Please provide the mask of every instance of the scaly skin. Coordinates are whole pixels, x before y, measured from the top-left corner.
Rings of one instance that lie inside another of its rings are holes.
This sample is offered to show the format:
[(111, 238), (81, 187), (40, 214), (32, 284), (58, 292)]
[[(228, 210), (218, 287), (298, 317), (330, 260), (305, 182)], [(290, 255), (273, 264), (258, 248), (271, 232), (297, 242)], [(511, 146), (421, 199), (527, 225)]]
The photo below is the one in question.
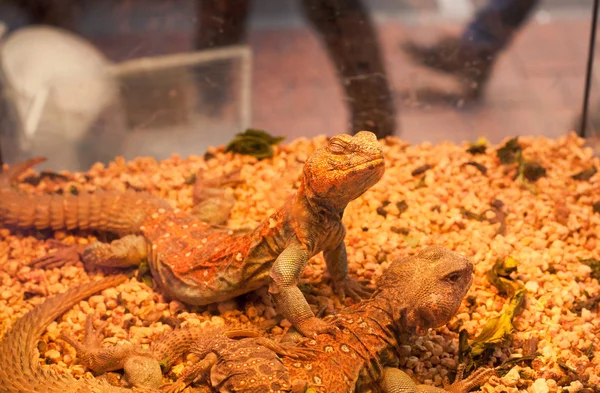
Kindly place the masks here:
[[(204, 359), (185, 371), (181, 379), (174, 384), (169, 384), (162, 387), (162, 393), (178, 392), (197, 379), (199, 375), (208, 374), (212, 385), (222, 392), (252, 393), (258, 390), (262, 392), (277, 391), (290, 391), (291, 383), (289, 373), (279, 357), (284, 356), (298, 360), (305, 360), (314, 355), (314, 350), (297, 346), (293, 344), (281, 344), (261, 336), (254, 331), (234, 329), (230, 327), (207, 328), (184, 328), (165, 335), (165, 340), (169, 345), (163, 345), (165, 357), (171, 359), (178, 357), (187, 352), (195, 353)], [(252, 380), (257, 375), (264, 375), (263, 379), (256, 381)], [(173, 339), (178, 335), (186, 335), (187, 339)], [(198, 331), (190, 334), (190, 330)], [(200, 338), (191, 338), (192, 335)]]
[(99, 332), (93, 329), (91, 313), (87, 318), (85, 338), (82, 345), (68, 335), (60, 337), (75, 347), (78, 361), (97, 374), (104, 374), (110, 371), (124, 370), (124, 376), (119, 382), (123, 387), (110, 385), (105, 380), (81, 378), (76, 380), (69, 374), (59, 374), (53, 370), (45, 370), (40, 367), (37, 345), (38, 338), (52, 321), (82, 300), (102, 290), (126, 282), (126, 276), (114, 276), (83, 284), (49, 298), (14, 323), (0, 343), (0, 392), (5, 393), (118, 393), (134, 392), (143, 393), (157, 392), (162, 382), (161, 364), (168, 370), (187, 351), (199, 352), (204, 347), (216, 348), (227, 357), (245, 355), (251, 365), (235, 375), (229, 375), (231, 371), (226, 364), (218, 363), (212, 374), (214, 382), (226, 386), (243, 380), (245, 374), (250, 377), (266, 367), (275, 375), (271, 382), (289, 386), (289, 376), (278, 355), (284, 355), (296, 359), (303, 359), (314, 352), (310, 349), (279, 344), (260, 336), (256, 331), (247, 328), (227, 327), (206, 328), (194, 327), (177, 329), (163, 335), (153, 342), (148, 350), (129, 344), (102, 347)]
[(395, 261), (380, 279), (378, 289), (372, 298), (344, 310), (335, 317), (343, 330), (335, 335), (321, 335), (294, 346), (277, 343), (260, 336), (254, 331), (232, 327), (204, 328), (195, 327), (177, 329), (155, 340), (147, 351), (129, 344), (102, 348), (88, 317), (84, 346), (66, 338), (77, 350), (79, 360), (98, 374), (113, 370), (125, 369), (124, 381), (134, 390), (109, 385), (99, 380), (81, 379), (42, 370), (37, 360), (36, 342), (48, 323), (80, 301), (96, 292), (124, 281), (124, 277), (114, 277), (86, 284), (50, 298), (16, 322), (0, 343), (0, 388), (4, 392), (40, 393), (85, 392), (121, 393), (133, 391), (146, 392), (156, 391), (162, 377), (159, 362), (168, 370), (185, 352), (193, 352), (204, 358), (188, 369), (178, 382), (161, 387), (163, 393), (181, 392), (185, 387), (208, 373), (211, 377), (205, 391), (256, 393), (271, 392), (327, 392), (334, 393), (371, 391), (389, 393), (466, 393), (489, 377), (493, 370), (480, 370), (463, 381), (461, 369), (455, 383), (442, 389), (414, 383), (407, 374), (396, 368), (399, 361), (398, 348), (401, 338), (444, 324), (455, 314), (461, 301), (471, 284), (473, 267), (468, 259), (440, 247), (430, 247), (415, 256)]
[[(297, 285), (301, 273), (309, 258), (323, 251), (335, 292), (341, 296), (349, 295), (358, 299), (369, 294), (369, 290), (348, 276), (348, 266), (344, 241), (345, 228), (341, 220), (345, 207), (375, 184), (384, 174), (384, 161), (381, 147), (373, 134), (365, 131), (352, 136), (342, 134), (330, 139), (326, 146), (317, 150), (306, 162), (300, 187), (279, 210), (247, 234), (239, 234), (217, 229), (181, 210), (172, 208), (164, 201), (146, 194), (133, 192), (122, 193), (102, 192), (75, 196), (49, 195), (21, 195), (8, 186), (19, 171), (30, 166), (34, 161), (13, 169), (6, 174), (0, 187), (0, 221), (9, 226), (61, 229), (91, 229), (113, 232), (124, 236), (110, 244), (96, 243), (86, 248), (81, 257), (87, 266), (127, 267), (136, 265), (147, 258), (154, 278), (167, 295), (190, 304), (204, 305), (233, 298), (269, 284), (269, 290), (281, 312), (302, 334), (309, 336), (336, 330), (334, 326), (316, 318)], [(59, 252), (37, 262), (34, 266), (57, 266), (64, 262), (66, 253)]]
[[(220, 361), (229, 365), (230, 370), (244, 369), (246, 384), (233, 386), (247, 393), (260, 393), (272, 391), (300, 393), (309, 392), (337, 393), (364, 392), (370, 389), (374, 392), (395, 393), (465, 393), (491, 376), (492, 369), (478, 371), (463, 381), (461, 370), (455, 383), (442, 389), (424, 385), (416, 385), (408, 375), (398, 369), (400, 340), (414, 333), (424, 334), (428, 329), (438, 327), (448, 322), (456, 312), (472, 281), (473, 266), (469, 259), (436, 245), (423, 250), (417, 255), (394, 261), (378, 282), (377, 291), (371, 298), (341, 311), (335, 318), (341, 326), (341, 331), (333, 335), (322, 334), (313, 339), (306, 339), (297, 347), (316, 350), (318, 354), (311, 359), (303, 361), (282, 356), (281, 361), (288, 373), (292, 387), (264, 389), (265, 378), (274, 377), (269, 369), (244, 368), (250, 359), (233, 355)], [(197, 376), (192, 369), (167, 392), (179, 392)], [(233, 392), (234, 388), (226, 389), (212, 380), (208, 383), (218, 392)], [(248, 375), (251, 370), (254, 374)]]
[[(143, 387), (139, 389), (128, 389), (112, 386), (103, 381), (92, 379), (75, 379), (69, 374), (59, 374), (53, 370), (42, 369), (38, 361), (39, 355), (37, 348), (37, 342), (45, 329), (52, 321), (82, 300), (104, 289), (117, 285), (126, 280), (126, 276), (114, 276), (97, 281), (90, 282), (49, 298), (42, 304), (37, 306), (23, 317), (16, 321), (0, 342), (0, 390), (4, 393), (110, 393), (143, 392), (151, 391)], [(160, 367), (158, 369), (160, 378)]]

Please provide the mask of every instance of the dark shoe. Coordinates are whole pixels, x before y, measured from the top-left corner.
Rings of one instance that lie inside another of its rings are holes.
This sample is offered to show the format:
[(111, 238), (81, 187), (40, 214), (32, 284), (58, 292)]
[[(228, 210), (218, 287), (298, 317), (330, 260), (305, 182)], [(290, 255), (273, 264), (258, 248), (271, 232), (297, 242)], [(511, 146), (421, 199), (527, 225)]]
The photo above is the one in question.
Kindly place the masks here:
[(494, 63), (496, 52), (488, 47), (484, 47), (473, 44), (466, 43), (457, 38), (448, 37), (441, 40), (436, 44), (432, 46), (426, 46), (411, 42), (407, 42), (401, 45), (405, 53), (415, 62), (439, 72), (442, 72), (456, 77), (463, 86), (465, 90), (465, 98), (476, 100), (480, 98), (488, 80)]

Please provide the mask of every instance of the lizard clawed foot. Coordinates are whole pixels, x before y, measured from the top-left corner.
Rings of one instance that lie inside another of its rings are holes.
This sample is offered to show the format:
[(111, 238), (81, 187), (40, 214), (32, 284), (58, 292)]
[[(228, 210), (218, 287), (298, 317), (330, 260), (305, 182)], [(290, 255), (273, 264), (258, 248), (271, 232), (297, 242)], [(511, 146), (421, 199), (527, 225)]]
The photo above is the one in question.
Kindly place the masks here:
[(121, 386), (133, 387), (147, 389), (155, 389), (159, 387), (162, 380), (162, 374), (159, 362), (147, 351), (133, 345), (117, 345), (109, 347), (102, 347), (103, 336), (101, 333), (108, 324), (105, 320), (98, 329), (94, 329), (92, 315), (90, 314), (86, 317), (85, 335), (82, 343), (67, 335), (63, 334), (59, 337), (76, 349), (78, 361), (95, 374), (101, 375), (111, 371), (123, 370), (124, 374), (120, 382)]
[(50, 246), (57, 248), (56, 252), (34, 260), (29, 263), (29, 266), (33, 268), (41, 268), (48, 269), (58, 267), (73, 265), (82, 260), (82, 255), (84, 246), (80, 245), (68, 245), (56, 240), (52, 239), (47, 241)]
[(316, 317), (311, 317), (303, 322), (299, 325), (295, 327), (300, 333), (306, 337), (315, 337), (320, 334), (334, 334), (339, 331), (338, 324), (338, 320), (325, 321)]
[(108, 325), (108, 321), (104, 321), (98, 329), (94, 329), (93, 324), (93, 318), (91, 314), (88, 314), (86, 318), (84, 339), (82, 343), (79, 342), (69, 335), (62, 334), (58, 337), (75, 348), (79, 362), (94, 371), (98, 371), (94, 359), (97, 352), (102, 350), (102, 343), (103, 337), (100, 332)]
[(369, 282), (364, 280), (358, 281), (353, 279), (349, 277), (347, 277), (340, 281), (333, 281), (332, 285), (334, 293), (343, 300), (347, 296), (348, 296), (357, 301), (370, 297), (375, 290), (364, 285)]
[(321, 351), (317, 349), (313, 348), (299, 347), (290, 347), (286, 349), (285, 355), (292, 359), (297, 360), (310, 360), (315, 358)]
[(447, 378), (444, 379), (444, 389), (450, 393), (467, 393), (471, 390), (477, 387), (488, 380), (492, 376), (496, 373), (493, 368), (482, 368), (477, 370), (465, 379), (463, 379), (465, 366), (464, 364), (460, 364), (457, 369), (457, 374), (454, 383), (450, 384), (449, 383)]
[(296, 360), (308, 360), (312, 359), (322, 352), (320, 349), (299, 346), (302, 344), (311, 340), (311, 338), (304, 337), (296, 342), (283, 342), (277, 343), (273, 341), (257, 339), (257, 342), (274, 351), (279, 355), (286, 356)]

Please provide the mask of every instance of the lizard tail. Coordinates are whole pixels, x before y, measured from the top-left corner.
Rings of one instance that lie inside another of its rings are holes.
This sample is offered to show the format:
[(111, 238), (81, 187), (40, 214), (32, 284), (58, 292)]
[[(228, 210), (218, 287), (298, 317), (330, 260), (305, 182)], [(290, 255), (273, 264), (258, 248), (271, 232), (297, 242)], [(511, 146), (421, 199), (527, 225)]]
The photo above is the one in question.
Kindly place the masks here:
[(11, 183), (15, 181), (19, 175), (36, 164), (45, 160), (44, 158), (35, 158), (15, 165), (0, 174), (0, 224), (20, 228), (51, 229), (56, 230), (89, 229), (108, 232), (114, 232), (120, 235), (137, 233), (142, 222), (150, 214), (160, 208), (167, 210), (172, 208), (166, 201), (148, 194), (129, 190), (125, 192), (107, 191), (99, 190), (91, 194), (83, 192), (77, 195), (67, 194), (24, 194), (11, 187)]
[(28, 169), (29, 169), (38, 164), (47, 160), (45, 157), (36, 157), (26, 161), (13, 165), (8, 168), (0, 173), (0, 188), (8, 188), (11, 186), (12, 182), (16, 181), (17, 177)]
[[(96, 281), (89, 282), (73, 288), (49, 298), (15, 322), (0, 343), (0, 391), (10, 393), (27, 393), (31, 392), (48, 393), (62, 393), (70, 391), (77, 382), (70, 374), (60, 375), (56, 373), (42, 369), (39, 364), (37, 345), (39, 338), (51, 322), (71, 308), (80, 301), (104, 289), (115, 286), (125, 281), (127, 277), (123, 275), (109, 277)], [(90, 389), (80, 391), (94, 391)]]

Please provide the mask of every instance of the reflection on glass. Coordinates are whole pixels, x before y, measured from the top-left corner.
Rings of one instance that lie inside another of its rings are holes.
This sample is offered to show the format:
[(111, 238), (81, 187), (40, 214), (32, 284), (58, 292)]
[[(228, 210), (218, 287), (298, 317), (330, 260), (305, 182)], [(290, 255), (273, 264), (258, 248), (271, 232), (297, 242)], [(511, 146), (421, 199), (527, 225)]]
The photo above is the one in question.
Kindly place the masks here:
[(1, 139), (4, 157), (9, 162), (28, 156), (46, 154), (59, 168), (84, 169), (97, 160), (106, 162), (116, 155), (167, 157), (174, 152), (183, 155), (206, 152), (207, 146), (225, 144), (246, 128), (260, 129), (289, 138), (371, 130), (381, 137), (394, 134), (410, 142), (474, 141), (483, 135), (493, 142), (515, 135), (545, 135), (554, 138), (576, 128), (581, 109), (592, 0), (567, 1), (505, 0), (350, 0), (227, 0), (219, 1), (173, 0), (117, 1), (48, 2), (7, 1), (0, 4), (4, 24), (0, 66), (3, 96)]

